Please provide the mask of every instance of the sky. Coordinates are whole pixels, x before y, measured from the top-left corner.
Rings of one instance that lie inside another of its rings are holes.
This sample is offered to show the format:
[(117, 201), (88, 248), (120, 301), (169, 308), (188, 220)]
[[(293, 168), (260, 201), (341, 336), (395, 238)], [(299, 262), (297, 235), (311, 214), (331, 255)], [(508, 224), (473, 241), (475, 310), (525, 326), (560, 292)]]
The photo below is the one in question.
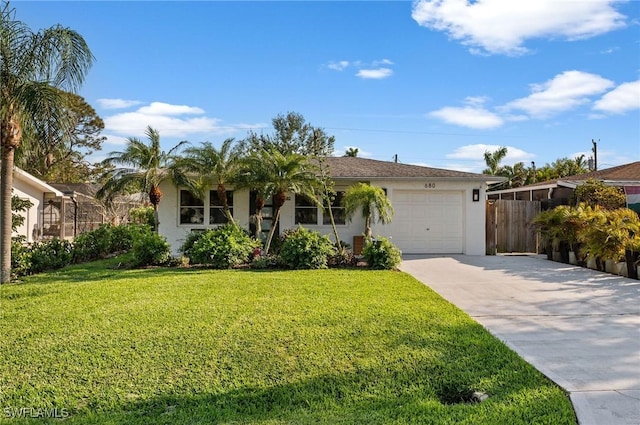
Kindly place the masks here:
[(143, 138), (148, 125), (158, 130), (166, 151), (184, 139), (196, 145), (207, 140), (219, 147), (226, 138), (244, 139), (250, 131), (273, 135), (272, 118), (292, 112), (301, 113), (307, 122), (335, 137), (335, 155), (342, 155), (350, 147), (358, 148), (360, 157), (414, 164), (479, 173), (485, 168), (483, 153), (507, 146), (506, 166), (521, 161), (539, 167), (561, 158), (590, 157), (595, 140), (599, 169), (640, 160), (640, 1), (576, 0), (471, 0), (369, 1), (39, 1), (13, 0), (17, 18), (36, 30), (58, 24), (81, 33), (96, 59), (79, 93), (105, 121), (103, 150), (92, 157), (95, 161), (124, 148), (127, 137)]

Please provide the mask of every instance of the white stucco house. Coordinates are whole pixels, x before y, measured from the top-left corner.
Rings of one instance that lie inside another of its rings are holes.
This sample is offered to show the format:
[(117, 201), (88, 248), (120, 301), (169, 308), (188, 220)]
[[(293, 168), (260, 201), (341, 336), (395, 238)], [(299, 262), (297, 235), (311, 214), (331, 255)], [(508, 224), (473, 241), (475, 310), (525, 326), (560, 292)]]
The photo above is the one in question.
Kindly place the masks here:
[[(24, 236), (27, 242), (32, 242), (42, 237), (43, 229), (50, 233), (60, 234), (59, 224), (61, 212), (59, 208), (49, 204), (49, 200), (63, 198), (63, 193), (45, 182), (22, 170), (16, 167), (13, 174), (13, 194), (23, 199), (28, 200), (34, 205), (25, 212), (21, 213), (25, 218), (23, 224), (19, 226), (15, 234)], [(55, 229), (53, 226), (59, 226)]]
[[(357, 216), (351, 222), (345, 221), (339, 204), (342, 195), (348, 187), (358, 182), (365, 182), (384, 188), (395, 210), (392, 222), (386, 225), (375, 224), (373, 228), (373, 234), (387, 237), (406, 254), (452, 254), (485, 255), (485, 193), (488, 184), (505, 180), (501, 177), (353, 157), (330, 157), (327, 161), (337, 194), (333, 209), (338, 226), (340, 239), (352, 244), (354, 236), (362, 235), (364, 231), (364, 220)], [(203, 200), (198, 200), (186, 190), (166, 181), (160, 187), (164, 195), (159, 206), (159, 233), (167, 238), (176, 256), (189, 231), (216, 227), (226, 221), (214, 186)], [(280, 230), (294, 228), (300, 225), (327, 235), (333, 239), (333, 235), (327, 214), (300, 196), (290, 194), (282, 208), (279, 226)], [(255, 212), (255, 194), (246, 190), (234, 190), (228, 187), (228, 197), (233, 216), (239, 225), (249, 229), (250, 215)], [(270, 229), (271, 209), (270, 201), (266, 201), (263, 216), (262, 231), (266, 232)]]

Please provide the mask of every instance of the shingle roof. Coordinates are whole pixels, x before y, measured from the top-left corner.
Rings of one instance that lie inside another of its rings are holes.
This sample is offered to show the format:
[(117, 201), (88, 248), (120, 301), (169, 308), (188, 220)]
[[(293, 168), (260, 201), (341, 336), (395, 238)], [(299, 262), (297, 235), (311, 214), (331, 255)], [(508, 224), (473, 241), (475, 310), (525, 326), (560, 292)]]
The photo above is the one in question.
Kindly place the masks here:
[(328, 157), (327, 161), (329, 173), (333, 178), (354, 179), (383, 178), (405, 178), (431, 178), (464, 179), (480, 180), (490, 182), (503, 181), (504, 178), (494, 176), (450, 170), (399, 163), (356, 157)]
[(640, 161), (636, 161), (631, 163), (583, 174), (580, 175), (570, 176), (558, 179), (564, 181), (583, 181), (592, 178), (599, 180), (618, 181), (633, 181), (635, 180), (640, 181)]
[(89, 196), (94, 197), (99, 187), (97, 184), (89, 183), (51, 183), (51, 187), (52, 186), (64, 193), (69, 193), (76, 192), (85, 195)]

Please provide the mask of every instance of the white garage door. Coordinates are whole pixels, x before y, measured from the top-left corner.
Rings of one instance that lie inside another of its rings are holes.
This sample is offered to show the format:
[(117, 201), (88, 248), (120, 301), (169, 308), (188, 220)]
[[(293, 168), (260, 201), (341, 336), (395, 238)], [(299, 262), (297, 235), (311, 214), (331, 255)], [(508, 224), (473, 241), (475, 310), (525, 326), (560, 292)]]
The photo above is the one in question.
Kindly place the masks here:
[(392, 202), (395, 212), (390, 228), (393, 243), (399, 247), (403, 253), (425, 253), (429, 254), (452, 253), (463, 253), (463, 191), (422, 191), (394, 190)]

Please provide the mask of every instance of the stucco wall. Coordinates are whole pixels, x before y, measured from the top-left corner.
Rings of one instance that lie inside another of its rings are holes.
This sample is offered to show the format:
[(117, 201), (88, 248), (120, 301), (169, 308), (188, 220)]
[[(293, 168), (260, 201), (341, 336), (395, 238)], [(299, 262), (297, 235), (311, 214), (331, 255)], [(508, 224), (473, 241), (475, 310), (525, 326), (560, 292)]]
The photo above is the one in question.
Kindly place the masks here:
[(34, 187), (27, 182), (18, 178), (14, 177), (13, 186), (13, 195), (16, 195), (22, 199), (28, 200), (32, 202), (33, 206), (21, 214), (25, 219), (24, 223), (20, 226), (18, 228), (14, 235), (21, 235), (27, 238), (27, 242), (33, 242), (33, 231), (34, 227), (41, 228), (43, 193), (39, 188)]
[[(394, 202), (394, 190), (441, 191), (461, 191), (463, 199), (462, 205), (463, 223), (463, 253), (469, 255), (485, 255), (485, 198), (486, 184), (480, 181), (466, 181), (427, 179), (420, 179), (415, 181), (399, 180), (372, 180), (371, 184), (385, 188), (392, 203)], [(179, 255), (178, 250), (190, 230), (211, 227), (203, 225), (179, 225), (178, 189), (168, 182), (161, 184), (163, 195), (159, 208), (160, 234), (165, 236), (171, 245), (173, 255)], [(242, 228), (249, 228), (249, 191), (235, 191), (234, 196), (234, 218)], [(355, 216), (351, 222), (337, 226), (340, 239), (353, 245), (353, 237), (364, 234), (364, 220), (359, 216)], [(295, 228), (295, 210), (294, 195), (290, 194), (282, 208), (280, 220), (280, 230)], [(374, 235), (393, 237), (392, 230), (393, 226), (376, 224), (372, 227)], [(304, 225), (307, 229), (315, 230), (327, 235), (334, 241), (333, 229), (328, 225)], [(352, 182), (343, 182), (337, 181), (335, 190), (344, 190)], [(480, 189), (480, 195), (478, 203), (472, 200), (472, 189)]]

